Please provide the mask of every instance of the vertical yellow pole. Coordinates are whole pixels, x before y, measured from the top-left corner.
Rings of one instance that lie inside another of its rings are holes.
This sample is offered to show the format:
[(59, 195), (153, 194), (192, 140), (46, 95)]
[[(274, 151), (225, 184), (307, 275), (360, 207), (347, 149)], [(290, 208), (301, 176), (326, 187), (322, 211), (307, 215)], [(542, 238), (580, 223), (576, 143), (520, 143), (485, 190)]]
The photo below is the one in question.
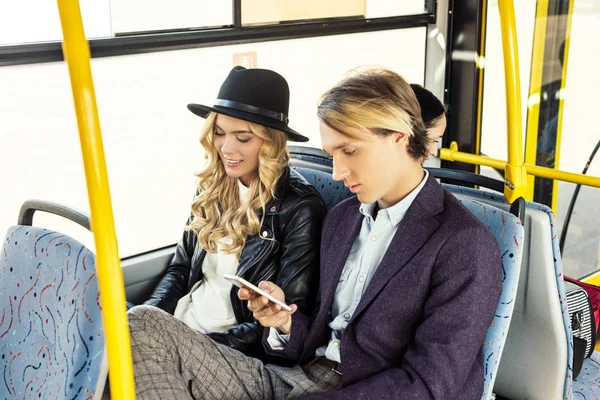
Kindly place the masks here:
[(112, 399), (135, 399), (128, 324), (125, 309), (125, 301), (124, 288), (116, 237), (103, 147), (90, 64), (90, 51), (84, 33), (82, 20), (78, 0), (57, 0), (64, 38), (63, 51), (69, 70), (79, 130), (91, 211), (91, 221), (97, 253), (96, 257), (97, 271), (102, 302), (103, 318), (109, 363), (111, 395)]
[[(563, 57), (561, 81), (561, 86), (559, 102), (559, 110), (557, 126), (557, 132), (555, 150), (555, 162), (554, 169), (559, 170), (562, 138), (562, 129), (564, 113), (564, 106), (566, 87), (568, 64), (568, 58), (570, 46), (570, 39), (574, 9), (574, 0), (569, 0), (569, 10), (567, 15), (567, 19), (564, 52)], [(558, 183), (560, 182), (555, 181), (553, 186), (552, 201), (552, 209), (556, 215), (558, 211), (557, 205), (558, 195)]]
[[(477, 114), (476, 133), (475, 154), (480, 155), (481, 151), (481, 137), (482, 133), (481, 130), (482, 126), (483, 106), (484, 73), (485, 67), (485, 53), (487, 33), (487, 10), (488, 0), (482, 0), (481, 17), (481, 35), (479, 47), (479, 53), (477, 59), (477, 66), (479, 75), (478, 80), (478, 95)], [(480, 165), (476, 164), (475, 167), (474, 172), (478, 174), (480, 173)]]
[(522, 125), (520, 86), (520, 80), (516, 26), (513, 0), (498, 0), (503, 48), (505, 72), (507, 107), (508, 160), (505, 171), (505, 196), (510, 204), (519, 197), (526, 197), (527, 177), (523, 158)]
[[(539, 134), (539, 119), (542, 81), (544, 62), (544, 57), (546, 42), (546, 35), (548, 15), (549, 0), (537, 0), (536, 14), (533, 43), (533, 51), (531, 64), (530, 81), (526, 134), (525, 157), (525, 163), (535, 165), (537, 161), (537, 141)], [(531, 175), (528, 178), (527, 200), (533, 201), (534, 197), (535, 176)]]

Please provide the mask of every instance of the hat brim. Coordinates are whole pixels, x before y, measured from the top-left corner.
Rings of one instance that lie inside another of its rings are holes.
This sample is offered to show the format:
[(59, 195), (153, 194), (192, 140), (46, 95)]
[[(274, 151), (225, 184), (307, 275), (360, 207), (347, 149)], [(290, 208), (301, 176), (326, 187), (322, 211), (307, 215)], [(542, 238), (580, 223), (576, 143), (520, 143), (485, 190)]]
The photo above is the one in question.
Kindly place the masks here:
[(282, 122), (278, 121), (274, 119), (234, 109), (226, 107), (217, 106), (211, 107), (193, 103), (186, 106), (193, 113), (203, 118), (206, 118), (210, 112), (214, 112), (235, 118), (265, 126), (285, 132), (289, 141), (300, 142), (306, 142), (310, 139), (292, 129)]

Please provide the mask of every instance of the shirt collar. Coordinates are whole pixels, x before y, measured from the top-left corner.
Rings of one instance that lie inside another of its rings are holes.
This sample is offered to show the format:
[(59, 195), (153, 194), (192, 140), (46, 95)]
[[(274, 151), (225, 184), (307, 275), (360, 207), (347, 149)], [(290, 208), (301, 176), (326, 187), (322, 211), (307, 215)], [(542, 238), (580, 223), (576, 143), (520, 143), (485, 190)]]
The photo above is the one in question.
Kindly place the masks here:
[[(429, 172), (425, 170), (425, 174), (420, 184), (414, 189), (404, 198), (393, 206), (381, 210), (377, 213), (386, 213), (392, 225), (396, 226), (401, 222), (412, 203), (424, 186), (429, 176)], [(361, 202), (360, 211), (365, 217), (374, 218), (373, 214), (376, 207), (376, 203), (366, 204)]]

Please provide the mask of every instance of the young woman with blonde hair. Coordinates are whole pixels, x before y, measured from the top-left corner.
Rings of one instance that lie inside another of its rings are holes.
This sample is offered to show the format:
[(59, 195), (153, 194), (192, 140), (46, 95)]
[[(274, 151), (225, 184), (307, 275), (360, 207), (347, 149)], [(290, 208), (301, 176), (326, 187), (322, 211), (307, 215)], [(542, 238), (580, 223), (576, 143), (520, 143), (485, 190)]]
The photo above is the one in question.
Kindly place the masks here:
[(223, 84), (213, 107), (196, 104), (188, 105), (189, 110), (206, 120), (199, 140), (206, 153), (207, 166), (198, 176), (198, 191), (191, 208), (192, 214), (165, 274), (145, 304), (155, 306), (176, 317), (194, 330), (208, 335), (215, 341), (256, 357), (264, 356), (260, 341), (263, 329), (237, 295), (238, 288), (223, 278), (224, 274), (237, 275), (254, 284), (266, 279), (278, 282), (286, 293), (303, 310), (310, 311), (314, 304), (318, 272), (320, 232), (326, 209), (316, 190), (288, 166), (289, 156), (285, 140), (305, 141), (309, 140), (288, 127), (289, 88), (285, 79), (274, 71), (235, 67)]

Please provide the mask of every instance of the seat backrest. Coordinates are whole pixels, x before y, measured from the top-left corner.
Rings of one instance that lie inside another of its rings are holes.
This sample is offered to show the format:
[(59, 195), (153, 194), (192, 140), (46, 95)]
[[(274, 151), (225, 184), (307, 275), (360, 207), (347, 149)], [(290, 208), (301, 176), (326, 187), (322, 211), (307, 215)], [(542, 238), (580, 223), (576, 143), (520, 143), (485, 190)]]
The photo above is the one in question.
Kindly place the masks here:
[(14, 226), (9, 229), (0, 254), (0, 296), (2, 303), (2, 314), (0, 322), (0, 371), (4, 371), (4, 379), (1, 385), (6, 396), (12, 398), (45, 398), (88, 399), (94, 394), (104, 350), (104, 338), (94, 255), (80, 243), (69, 237), (50, 230), (28, 226)]
[(332, 160), (329, 154), (320, 149), (311, 147), (303, 146), (289, 145), (288, 149), (291, 155), (290, 164), (294, 166), (312, 169), (331, 173), (332, 169)]
[(501, 357), (503, 352), (513, 313), (521, 267), (524, 231), (522, 223), (516, 216), (491, 205), (467, 198), (459, 198), (462, 204), (482, 222), (494, 235), (499, 246), (502, 257), (502, 293), (493, 319), (488, 329), (484, 345), (484, 385), (482, 399), (486, 400), (491, 398)]
[[(494, 388), (495, 393), (507, 398), (548, 399), (572, 399), (572, 340), (565, 293), (561, 259), (556, 238), (554, 215), (548, 207), (527, 201), (525, 219), (525, 238), (523, 242), (523, 259), (513, 316)], [(450, 185), (443, 186), (459, 198), (467, 198), (483, 201), (505, 210), (509, 207), (503, 195)]]
[(298, 167), (292, 167), (299, 173), (312, 185), (316, 188), (326, 205), (328, 211), (339, 202), (353, 195), (344, 185), (343, 183), (334, 181), (330, 173), (310, 168)]

